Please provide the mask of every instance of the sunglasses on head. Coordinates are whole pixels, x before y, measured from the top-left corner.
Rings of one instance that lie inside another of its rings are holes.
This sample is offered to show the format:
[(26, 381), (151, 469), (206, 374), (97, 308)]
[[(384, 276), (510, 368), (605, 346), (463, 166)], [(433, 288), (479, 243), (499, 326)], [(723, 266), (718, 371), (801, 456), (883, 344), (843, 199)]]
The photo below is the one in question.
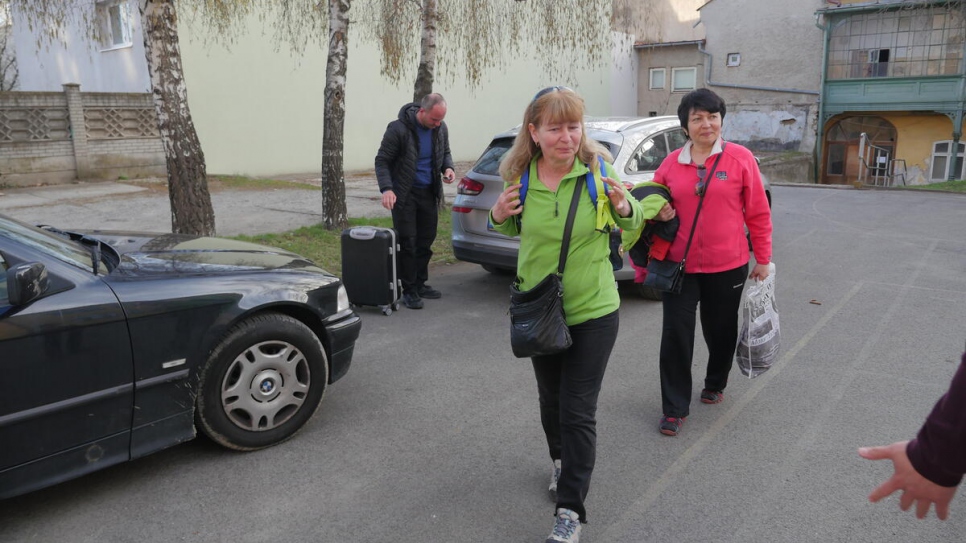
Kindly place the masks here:
[(531, 102), (532, 103), (536, 101), (541, 97), (549, 93), (557, 91), (562, 92), (568, 91), (573, 93), (573, 90), (568, 87), (564, 86), (551, 86), (553, 87), (548, 87), (541, 90), (534, 96)]
[(695, 186), (695, 194), (699, 196), (703, 196), (707, 183), (706, 177), (707, 173), (705, 166), (702, 165), (697, 167), (697, 174), (698, 180)]

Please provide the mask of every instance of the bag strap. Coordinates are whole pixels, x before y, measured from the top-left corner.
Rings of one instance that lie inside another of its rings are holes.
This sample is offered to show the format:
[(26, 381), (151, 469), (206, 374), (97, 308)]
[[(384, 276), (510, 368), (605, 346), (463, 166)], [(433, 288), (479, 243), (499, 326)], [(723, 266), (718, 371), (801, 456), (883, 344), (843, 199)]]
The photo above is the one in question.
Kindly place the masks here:
[(562, 276), (566, 263), (571, 236), (582, 185), (578, 183), (574, 187), (574, 192), (567, 218), (563, 235), (557, 273)]
[(707, 192), (714, 173), (722, 155), (724, 154), (725, 142), (722, 145), (722, 151), (719, 153), (706, 177), (705, 183), (705, 187), (700, 196), (699, 203), (695, 215), (684, 254), (681, 261), (682, 270), (693, 238), (698, 218), (702, 207), (704, 198)]

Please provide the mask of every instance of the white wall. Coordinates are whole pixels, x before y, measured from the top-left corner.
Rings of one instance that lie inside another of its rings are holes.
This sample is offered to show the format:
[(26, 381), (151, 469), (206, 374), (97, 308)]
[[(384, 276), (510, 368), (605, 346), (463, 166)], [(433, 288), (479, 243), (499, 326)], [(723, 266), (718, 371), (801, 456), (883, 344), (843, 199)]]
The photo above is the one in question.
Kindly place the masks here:
[[(230, 52), (221, 46), (205, 46), (187, 24), (181, 26), (181, 49), (191, 112), (204, 149), (209, 173), (263, 175), (319, 171), (321, 166), (324, 83), (327, 52), (318, 44), (296, 57), (286, 50), (277, 53), (259, 21), (251, 20), (248, 34), (234, 41)], [(612, 84), (612, 66), (601, 66), (593, 71), (581, 70), (575, 81), (548, 80), (537, 63), (520, 58), (504, 69), (487, 74), (480, 89), (472, 89), (461, 83), (436, 82), (434, 90), (443, 94), (449, 104), (447, 117), (454, 160), (476, 160), (494, 134), (521, 123), (523, 109), (537, 90), (550, 85), (568, 85), (583, 94), (589, 114), (606, 115), (616, 112), (632, 114), (637, 103), (633, 79)], [(346, 170), (370, 169), (387, 123), (396, 118), (399, 108), (412, 99), (412, 79), (393, 86), (380, 74), (378, 51), (360, 40), (359, 34), (350, 28), (346, 97), (344, 164)], [(625, 67), (619, 74), (633, 77), (630, 70)]]
[(629, 36), (615, 31), (613, 35), (614, 47), (612, 53), (613, 60), (610, 72), (610, 115), (637, 116), (638, 88), (638, 67), (637, 54), (633, 48), (634, 36)]
[(78, 83), (82, 92), (150, 92), (150, 80), (147, 69), (142, 34), (135, 1), (131, 0), (133, 45), (111, 50), (104, 50), (89, 40), (89, 31), (76, 25), (68, 26), (63, 33), (62, 40), (38, 47), (38, 35), (30, 32), (20, 13), (12, 13), (13, 25), (12, 29), (13, 45), (18, 64), (20, 82), (18, 91), (61, 91), (64, 83)]

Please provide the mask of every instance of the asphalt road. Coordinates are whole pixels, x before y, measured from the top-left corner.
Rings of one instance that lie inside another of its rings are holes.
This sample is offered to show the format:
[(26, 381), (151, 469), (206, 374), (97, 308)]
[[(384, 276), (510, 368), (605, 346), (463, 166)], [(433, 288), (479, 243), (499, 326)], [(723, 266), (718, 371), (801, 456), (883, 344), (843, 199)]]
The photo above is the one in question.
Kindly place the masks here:
[[(952, 377), (966, 341), (966, 196), (949, 194), (780, 186), (774, 188), (775, 256), (783, 348), (777, 366), (752, 381), (735, 371), (724, 403), (712, 406), (696, 403), (680, 437), (659, 435), (660, 399), (657, 364), (661, 305), (624, 293), (619, 337), (606, 375), (599, 407), (597, 467), (587, 505), (591, 521), (582, 534), (584, 542), (699, 542), (822, 543), (962, 542), (966, 531), (966, 495), (954, 500), (949, 521), (921, 520), (899, 511), (897, 496), (878, 504), (867, 503), (866, 495), (891, 472), (890, 464), (859, 459), (856, 448), (911, 438)], [(507, 327), (507, 277), (491, 275), (471, 264), (434, 268), (431, 283), (445, 294), (419, 311), (401, 310), (386, 318), (376, 308), (362, 308), (364, 327), (349, 374), (329, 389), (320, 414), (291, 442), (257, 453), (232, 453), (200, 439), (143, 459), (0, 503), (0, 542), (368, 542), (543, 541), (552, 525), (552, 505), (545, 490), (550, 467), (540, 426), (534, 378), (528, 363), (511, 357)], [(2, 213), (31, 220), (41, 212), (22, 207)], [(289, 193), (284, 208), (297, 207), (299, 196)], [(695, 392), (701, 389), (701, 367), (695, 369)], [(696, 361), (707, 355), (699, 339)]]

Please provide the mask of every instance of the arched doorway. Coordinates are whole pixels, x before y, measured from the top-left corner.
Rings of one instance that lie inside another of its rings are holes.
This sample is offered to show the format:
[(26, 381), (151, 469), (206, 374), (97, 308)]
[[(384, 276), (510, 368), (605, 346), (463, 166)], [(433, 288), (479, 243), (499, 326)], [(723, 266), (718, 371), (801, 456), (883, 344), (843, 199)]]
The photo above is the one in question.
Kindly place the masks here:
[(865, 133), (872, 145), (884, 149), (888, 157), (894, 157), (897, 131), (894, 126), (883, 118), (876, 116), (854, 116), (840, 119), (827, 130), (825, 137), (825, 159), (823, 163), (821, 182), (827, 184), (850, 184), (859, 178), (860, 171), (859, 142), (861, 134)]

